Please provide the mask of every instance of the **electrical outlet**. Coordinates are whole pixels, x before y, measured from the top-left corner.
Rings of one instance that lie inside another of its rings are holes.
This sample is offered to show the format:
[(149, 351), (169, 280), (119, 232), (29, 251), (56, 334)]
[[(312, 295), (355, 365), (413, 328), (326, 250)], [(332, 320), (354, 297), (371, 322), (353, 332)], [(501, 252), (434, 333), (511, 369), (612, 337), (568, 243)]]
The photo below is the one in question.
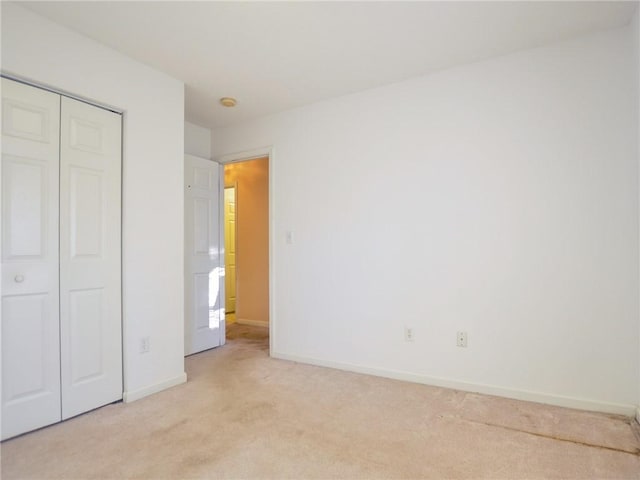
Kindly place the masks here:
[(460, 347), (467, 347), (467, 332), (465, 331), (458, 331), (457, 334), (457, 346)]
[(150, 349), (150, 337), (146, 336), (148, 337), (142, 337), (140, 340), (140, 354), (149, 353)]
[(413, 327), (409, 327), (405, 326), (404, 335), (405, 333), (405, 341), (409, 342), (413, 342), (415, 333)]

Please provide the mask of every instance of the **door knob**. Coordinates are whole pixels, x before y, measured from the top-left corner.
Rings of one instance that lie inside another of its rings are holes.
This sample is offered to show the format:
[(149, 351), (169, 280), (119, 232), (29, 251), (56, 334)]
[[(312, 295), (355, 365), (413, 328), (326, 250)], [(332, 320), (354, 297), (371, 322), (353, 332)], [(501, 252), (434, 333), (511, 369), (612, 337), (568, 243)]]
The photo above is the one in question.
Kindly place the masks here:
[(24, 276), (22, 275), (16, 275), (14, 279), (16, 283), (22, 283), (24, 280)]

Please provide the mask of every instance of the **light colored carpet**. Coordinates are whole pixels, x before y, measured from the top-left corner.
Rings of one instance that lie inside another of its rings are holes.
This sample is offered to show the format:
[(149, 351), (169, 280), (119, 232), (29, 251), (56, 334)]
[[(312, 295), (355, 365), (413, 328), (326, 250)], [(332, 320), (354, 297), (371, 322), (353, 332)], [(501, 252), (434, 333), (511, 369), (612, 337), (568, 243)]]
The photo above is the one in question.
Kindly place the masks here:
[(114, 404), (48, 428), (2, 443), (2, 479), (176, 478), (362, 478), (640, 478), (640, 443), (630, 419), (553, 407), (443, 389), (294, 363), (268, 358), (267, 329), (232, 324), (228, 345), (187, 358), (186, 365), (190, 382), (130, 404)]

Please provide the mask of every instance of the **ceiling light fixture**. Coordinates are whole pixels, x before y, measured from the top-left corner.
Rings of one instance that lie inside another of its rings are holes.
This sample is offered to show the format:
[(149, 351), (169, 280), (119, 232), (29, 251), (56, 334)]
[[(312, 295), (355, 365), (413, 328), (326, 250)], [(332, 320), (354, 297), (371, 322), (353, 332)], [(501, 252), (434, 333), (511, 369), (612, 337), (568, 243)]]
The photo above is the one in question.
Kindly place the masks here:
[(236, 106), (237, 102), (238, 101), (234, 98), (230, 97), (222, 97), (221, 99), (220, 97), (220, 102), (223, 106), (228, 107), (232, 107)]

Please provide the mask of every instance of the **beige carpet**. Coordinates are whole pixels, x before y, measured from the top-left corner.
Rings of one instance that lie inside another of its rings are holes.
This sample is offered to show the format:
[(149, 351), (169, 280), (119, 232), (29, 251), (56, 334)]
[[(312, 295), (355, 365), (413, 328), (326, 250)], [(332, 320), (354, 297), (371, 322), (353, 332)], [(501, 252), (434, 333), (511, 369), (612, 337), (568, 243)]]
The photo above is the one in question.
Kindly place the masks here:
[(57, 425), (2, 443), (2, 479), (25, 478), (145, 478), (324, 478), (640, 478), (640, 444), (629, 419), (460, 392), (270, 359), (266, 329), (234, 325), (229, 328), (230, 340), (226, 346), (187, 358), (188, 383), (130, 404), (114, 404)]

